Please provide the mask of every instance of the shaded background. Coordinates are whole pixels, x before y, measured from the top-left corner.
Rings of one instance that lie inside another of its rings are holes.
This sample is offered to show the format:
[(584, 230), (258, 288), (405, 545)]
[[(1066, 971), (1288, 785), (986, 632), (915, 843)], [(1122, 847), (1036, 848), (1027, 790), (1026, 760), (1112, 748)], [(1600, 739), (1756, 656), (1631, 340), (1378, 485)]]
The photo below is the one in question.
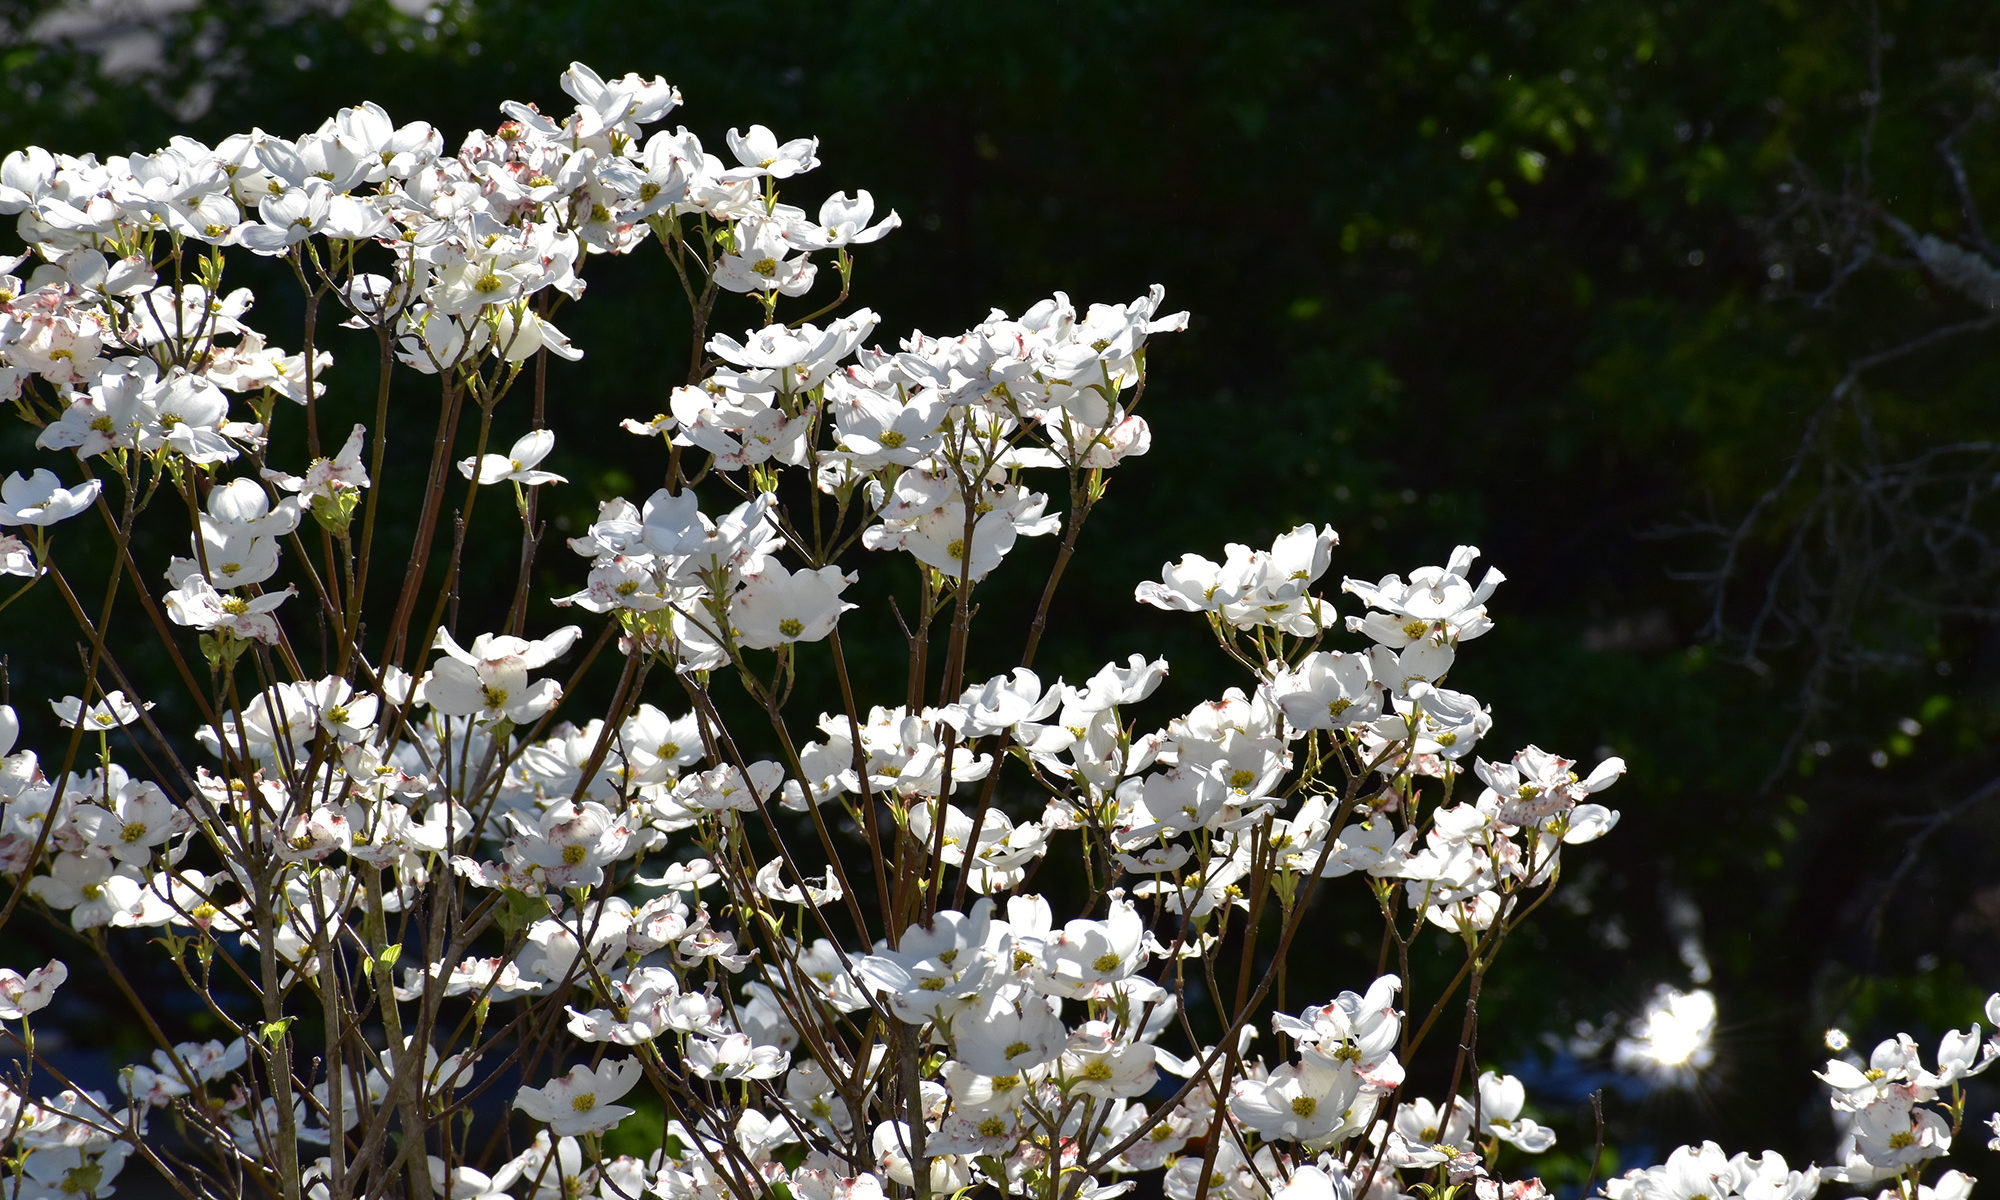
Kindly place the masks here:
[[(446, 132), (493, 126), (504, 97), (566, 109), (556, 78), (568, 62), (665, 75), (685, 91), (684, 119), (714, 149), (732, 124), (820, 137), (823, 165), (791, 199), (866, 186), (905, 226), (858, 256), (855, 297), (885, 315), (881, 335), (959, 331), (994, 305), (1015, 313), (1060, 288), (1079, 302), (1127, 300), (1158, 280), (1192, 324), (1156, 346), (1146, 404), (1155, 450), (1121, 469), (1072, 569), (1039, 666), (1078, 678), (1112, 655), (1163, 650), (1174, 663), (1158, 719), (1237, 682), (1196, 622), (1135, 607), (1130, 589), (1169, 559), (1324, 521), (1344, 534), (1334, 571), (1368, 578), (1442, 560), (1463, 541), (1510, 576), (1491, 606), (1499, 628), (1465, 652), (1455, 681), (1494, 706), (1493, 757), (1531, 742), (1586, 761), (1617, 752), (1630, 762), (1614, 836), (1575, 855), (1561, 896), (1516, 943), (1487, 991), (1481, 1057), (1519, 1073), (1562, 1144), (1542, 1165), (1551, 1181), (1581, 1181), (1594, 1139), (1586, 1093), (1606, 1087), (1607, 1168), (1646, 1164), (1689, 1138), (1825, 1161), (1835, 1140), (1812, 1068), (1827, 1024), (1847, 1026), (1861, 1043), (1906, 1028), (1926, 1045), (2000, 983), (2000, 818), (1995, 606), (2000, 590), (1994, 260), (1965, 198), (2000, 209), (2000, 140), (1993, 127), (2000, 10), (1971, 0), (1882, 4), (1580, 2), (1026, 5), (532, 2), (326, 8), (199, 2), (62, 6), (0, 1), (0, 146), (114, 153), (259, 127), (294, 136), (364, 98)], [(652, 263), (594, 263), (589, 296), (562, 323), (587, 356), (552, 372), (551, 394), (579, 433), (659, 410), (685, 367), (679, 294)], [(1590, 1048), (1642, 1010), (1656, 983), (1713, 989), (1721, 1011), (1714, 1066), (1683, 1088), (1617, 1077)], [(576, 482), (544, 498), (544, 512), (580, 530), (599, 500), (657, 472), (635, 443), (571, 435), (549, 465)], [(1379, 925), (1336, 908), (1322, 926), (1324, 986), (1295, 973), (1296, 1005), (1366, 981)], [(27, 657), (33, 613), (0, 636), (22, 695), (63, 694), (68, 656)], [(1923, 234), (1969, 252), (1952, 272), (1917, 256)], [(548, 592), (577, 586), (559, 547), (544, 558)], [(1968, 1128), (1961, 1165), (1980, 1175), (1994, 1167)], [(1032, 578), (1054, 547), (1024, 544), (1016, 576)], [(258, 325), (292, 345), (276, 291)], [(333, 381), (366, 384), (362, 352)], [(34, 452), (10, 429), (10, 463)]]

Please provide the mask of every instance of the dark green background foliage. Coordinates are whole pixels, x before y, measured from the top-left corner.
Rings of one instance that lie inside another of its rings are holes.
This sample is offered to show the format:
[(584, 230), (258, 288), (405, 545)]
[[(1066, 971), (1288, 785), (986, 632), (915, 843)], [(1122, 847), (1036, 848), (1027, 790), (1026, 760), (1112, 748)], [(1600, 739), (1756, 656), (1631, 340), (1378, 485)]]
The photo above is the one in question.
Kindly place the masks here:
[[(1079, 678), (1111, 655), (1165, 651), (1174, 665), (1157, 720), (1237, 682), (1195, 621), (1135, 607), (1130, 589), (1168, 559), (1325, 520), (1344, 533), (1335, 575), (1408, 571), (1469, 541), (1510, 576), (1493, 603), (1498, 630), (1466, 650), (1456, 682), (1494, 705), (1491, 757), (1532, 742), (1586, 761), (1614, 751), (1630, 761), (1616, 834), (1572, 856), (1564, 900), (1546, 909), (1487, 989), (1481, 1060), (1521, 1071), (1564, 1061), (1539, 1034), (1636, 1014), (1654, 981), (1690, 985), (1682, 942), (1706, 952), (1721, 1010), (1717, 1065), (1691, 1091), (1607, 1096), (1607, 1139), (1629, 1166), (1689, 1137), (1826, 1159), (1834, 1138), (1812, 1078), (1820, 1029), (1838, 1019), (1863, 1042), (1905, 1027), (1929, 1044), (2000, 981), (2000, 798), (1962, 803), (1998, 776), (1993, 478), (2000, 412), (1989, 310), (1927, 275), (1893, 225), (1969, 244), (1975, 237), (1938, 144), (1954, 131), (1970, 194), (2000, 209), (2000, 139), (1989, 122), (2000, 10), (1979, 2), (1682, 4), (1643, 0), (1247, 5), (1195, 0), (1054, 6), (920, 3), (647, 5), (479, 0), (411, 19), (373, 2), (314, 17), (210, 0), (165, 21), (165, 67), (107, 80), (85, 47), (17, 42), (0, 61), (0, 143), (115, 153), (250, 127), (297, 135), (363, 98), (446, 131), (492, 126), (503, 97), (566, 107), (555, 78), (568, 62), (666, 75), (686, 92), (685, 119), (716, 149), (731, 124), (820, 136), (823, 168), (791, 189), (799, 203), (860, 185), (903, 214), (904, 229), (859, 256), (855, 296), (885, 315), (882, 334), (959, 331), (993, 305), (1016, 312), (1060, 287), (1079, 301), (1128, 299), (1156, 280), (1193, 315), (1188, 333), (1158, 342), (1145, 406), (1156, 449), (1120, 470), (1071, 574), (1040, 667)], [(649, 492), (660, 465), (613, 422), (658, 411), (685, 372), (684, 303), (645, 252), (592, 266), (590, 295), (561, 321), (587, 357), (551, 370), (563, 487), (543, 510), (578, 530), (605, 495)], [(1371, 978), (1378, 927), (1366, 911), (1333, 908), (1288, 983), (1294, 1008)], [(1564, 1136), (1549, 1175), (1578, 1182), (1589, 1159), (1588, 1075), (1573, 1064), (1529, 1088)], [(69, 657), (28, 653), (45, 611), (6, 633), (17, 695), (61, 694)], [(1054, 547), (1024, 544), (981, 616), (1005, 630)], [(880, 697), (895, 698), (901, 647), (864, 609)], [(336, 407), (364, 392), (369, 348), (358, 341), (333, 375)], [(570, 591), (582, 573), (552, 539), (544, 591)], [(274, 277), (260, 324), (288, 347), (285, 292)], [(976, 646), (974, 676), (1012, 665), (1012, 635)], [(1937, 337), (1838, 386), (1856, 359)], [(13, 0), (0, 11), (20, 31), (43, 7)], [(406, 388), (416, 428), (432, 419), (423, 392)], [(1725, 576), (1726, 533), (1748, 518)], [(1432, 990), (1451, 963), (1418, 966)], [(718, 327), (753, 322), (741, 304)]]

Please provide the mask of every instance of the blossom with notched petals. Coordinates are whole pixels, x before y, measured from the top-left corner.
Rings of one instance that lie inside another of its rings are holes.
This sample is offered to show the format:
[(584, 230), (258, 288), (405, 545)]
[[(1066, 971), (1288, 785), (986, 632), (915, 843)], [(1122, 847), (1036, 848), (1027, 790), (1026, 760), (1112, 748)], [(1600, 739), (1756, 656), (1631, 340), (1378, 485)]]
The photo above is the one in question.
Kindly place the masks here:
[(1377, 612), (1347, 619), (1350, 631), (1364, 633), (1378, 642), (1397, 650), (1423, 638), (1436, 638), (1456, 643), (1472, 640), (1493, 628), (1483, 605), (1506, 576), (1490, 567), (1475, 588), (1467, 578), (1479, 549), (1471, 546), (1457, 546), (1445, 567), (1427, 566), (1412, 572), (1407, 584), (1396, 574), (1385, 575), (1376, 585), (1350, 578), (1342, 586)]
[(366, 431), (364, 426), (356, 424), (339, 452), (331, 458), (316, 459), (302, 478), (268, 470), (265, 475), (285, 490), (298, 493), (306, 502), (338, 497), (352, 489), (369, 487), (370, 480), (361, 462), (361, 450)]
[(817, 138), (798, 138), (780, 144), (771, 130), (760, 124), (753, 124), (746, 133), (730, 128), (726, 142), (741, 165), (724, 173), (724, 179), (746, 179), (761, 176), (783, 179), (818, 167)]
[(892, 210), (881, 222), (870, 225), (874, 210), (874, 197), (866, 190), (858, 190), (852, 199), (844, 193), (836, 193), (824, 201), (819, 211), (817, 227), (795, 232), (790, 237), (810, 249), (821, 250), (875, 242), (901, 225), (900, 217)]
[(101, 488), (101, 481), (93, 479), (72, 488), (62, 488), (58, 475), (42, 467), (29, 476), (12, 472), (0, 486), (0, 526), (48, 526), (69, 518), (84, 510), (95, 500)]
[(1312, 652), (1273, 682), (1271, 691), (1293, 727), (1304, 730), (1343, 729), (1372, 722), (1382, 713), (1383, 689), (1373, 678), (1369, 656), (1331, 651)]
[(783, 230), (776, 222), (765, 218), (750, 218), (736, 225), (736, 252), (722, 256), (712, 277), (715, 285), (736, 293), (776, 292), (787, 297), (801, 296), (810, 289), (816, 277), (816, 267), (808, 255), (786, 240)]
[(608, 1061), (595, 1068), (578, 1064), (565, 1076), (555, 1078), (541, 1088), (523, 1088), (513, 1105), (536, 1120), (546, 1123), (553, 1134), (563, 1136), (605, 1132), (636, 1110), (612, 1103), (632, 1089), (643, 1071), (638, 1059), (626, 1059), (615, 1062)]
[(479, 716), (487, 720), (508, 720), (518, 724), (534, 720), (553, 706), (561, 691), (555, 680), (544, 679), (530, 686), (527, 673), (548, 664), (569, 649), (580, 635), (580, 629), (573, 625), (561, 627), (547, 637), (532, 641), (508, 635), (480, 634), (468, 649), (460, 646), (445, 629), (438, 632), (439, 645), (447, 657), (438, 662), (424, 684), (424, 699), (437, 711), (454, 716)]
[(178, 624), (206, 631), (226, 633), (242, 639), (277, 644), (282, 632), (272, 612), (296, 591), (291, 587), (249, 598), (219, 593), (204, 576), (193, 574), (184, 579), (180, 586), (162, 597), (169, 618)]
[(128, 779), (124, 784), (99, 797), (101, 804), (80, 804), (70, 817), (81, 837), (119, 862), (138, 867), (147, 866), (157, 846), (189, 828), (193, 821), (185, 809), (175, 804), (155, 783)]
[(1004, 991), (993, 994), (980, 1007), (961, 1015), (953, 1024), (953, 1058), (973, 1071), (990, 1076), (1016, 1074), (1055, 1060), (1067, 1045), (1069, 1033), (1048, 1000), (1030, 991), (1013, 1000)]
[(566, 482), (563, 476), (534, 469), (554, 447), (554, 435), (550, 430), (540, 429), (526, 434), (514, 443), (507, 455), (489, 454), (457, 462), (457, 470), (468, 479), (477, 478), (479, 485), (486, 486), (510, 481), (526, 486)]
[(573, 61), (561, 77), (560, 83), (564, 91), (578, 101), (578, 115), (587, 118), (575, 131), (579, 138), (596, 136), (601, 131), (657, 121), (682, 102), (681, 92), (658, 74), (648, 79), (632, 73), (607, 81), (584, 63)]
[(314, 459), (303, 478), (266, 468), (262, 475), (283, 490), (297, 494), (322, 526), (337, 534), (345, 532), (361, 490), (370, 486), (371, 481), (361, 461), (361, 453), (366, 431), (364, 426), (356, 424), (340, 450), (331, 458)]
[(34, 578), (40, 575), (41, 569), (34, 561), (32, 549), (27, 543), (10, 534), (0, 534), (0, 574)]
[(1529, 1153), (1542, 1153), (1554, 1145), (1556, 1138), (1552, 1130), (1520, 1115), (1525, 1103), (1525, 1089), (1518, 1078), (1489, 1070), (1482, 1073), (1477, 1083), (1480, 1100), (1479, 1115), (1483, 1123), (1482, 1131)]
[(792, 572), (775, 563), (745, 584), (731, 600), (730, 618), (737, 643), (748, 648), (771, 648), (794, 642), (822, 640), (831, 633), (841, 613), (857, 607), (840, 599), (840, 592), (858, 577), (833, 566)]
[(1243, 1079), (1232, 1085), (1228, 1111), (1261, 1136), (1296, 1141), (1309, 1147), (1325, 1144), (1344, 1130), (1360, 1088), (1352, 1064), (1343, 1062), (1332, 1066), (1310, 1061), (1276, 1067), (1265, 1080)]
[(992, 900), (980, 900), (969, 914), (953, 911), (939, 912), (928, 927), (914, 924), (905, 931), (896, 948), (856, 959), (857, 974), (863, 983), (886, 1000), (897, 1017), (908, 1024), (922, 1024), (967, 1007), (982, 990), (994, 963), (982, 950), (991, 922)]
[(82, 930), (110, 923), (121, 913), (135, 912), (141, 907), (141, 895), (145, 882), (131, 866), (114, 860), (109, 854), (95, 852), (58, 854), (48, 874), (35, 876), (28, 884), (28, 892), (54, 909), (69, 911), (72, 927)]
[(1060, 516), (1045, 513), (1047, 497), (1015, 484), (985, 483), (975, 487), (970, 543), (966, 539), (967, 527), (965, 499), (950, 472), (909, 470), (901, 474), (881, 506), (882, 523), (864, 531), (862, 543), (873, 550), (901, 549), (952, 579), (963, 573), (971, 581), (979, 581), (998, 566), (1020, 536), (1041, 536), (1060, 528)]
[(0, 969), (0, 1020), (19, 1020), (47, 1006), (58, 987), (67, 979), (67, 965), (59, 960), (52, 960), (47, 964), (24, 975), (9, 969)]
[(82, 727), (101, 731), (125, 726), (140, 721), (144, 711), (155, 707), (152, 701), (137, 706), (127, 698), (122, 690), (114, 690), (105, 694), (102, 700), (85, 708), (80, 697), (70, 696), (60, 701), (51, 701), (51, 707), (61, 724), (66, 728)]
[(1135, 590), (1135, 600), (1160, 608), (1211, 613), (1233, 628), (1274, 627), (1296, 636), (1311, 636), (1332, 620), (1331, 605), (1307, 594), (1307, 589), (1325, 572), (1339, 537), (1330, 526), (1317, 529), (1305, 523), (1277, 537), (1268, 551), (1232, 543), (1226, 547), (1226, 561), (1219, 565), (1196, 553), (1164, 566), (1161, 580), (1142, 583)]
[(687, 1049), (687, 1065), (692, 1072), (705, 1078), (728, 1080), (749, 1080), (774, 1078), (784, 1073), (789, 1065), (789, 1054), (775, 1046), (757, 1044), (746, 1033), (735, 1032), (716, 1037), (706, 1037), (690, 1040)]

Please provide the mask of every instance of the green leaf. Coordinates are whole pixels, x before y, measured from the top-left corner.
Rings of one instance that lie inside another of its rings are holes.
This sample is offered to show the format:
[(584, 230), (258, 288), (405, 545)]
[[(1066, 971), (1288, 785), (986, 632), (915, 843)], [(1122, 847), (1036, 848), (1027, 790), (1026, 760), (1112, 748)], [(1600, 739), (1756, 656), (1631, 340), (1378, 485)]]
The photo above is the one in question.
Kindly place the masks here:
[(505, 908), (496, 916), (496, 923), (509, 938), (526, 929), (529, 925), (547, 915), (550, 909), (546, 900), (538, 895), (533, 895), (511, 888), (502, 888)]

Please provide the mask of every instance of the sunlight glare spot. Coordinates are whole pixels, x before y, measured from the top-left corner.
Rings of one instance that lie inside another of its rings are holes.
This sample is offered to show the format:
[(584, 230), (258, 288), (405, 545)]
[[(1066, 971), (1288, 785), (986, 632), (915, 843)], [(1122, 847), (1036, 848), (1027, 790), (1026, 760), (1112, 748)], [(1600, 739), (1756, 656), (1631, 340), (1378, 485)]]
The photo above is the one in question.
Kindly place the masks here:
[(1713, 994), (1702, 988), (1685, 993), (1662, 985), (1643, 1016), (1631, 1024), (1630, 1036), (1620, 1039), (1614, 1055), (1620, 1068), (1654, 1077), (1660, 1081), (1681, 1084), (1691, 1083), (1693, 1075), (1711, 1064), (1714, 1056), (1710, 1044), (1718, 1014)]

